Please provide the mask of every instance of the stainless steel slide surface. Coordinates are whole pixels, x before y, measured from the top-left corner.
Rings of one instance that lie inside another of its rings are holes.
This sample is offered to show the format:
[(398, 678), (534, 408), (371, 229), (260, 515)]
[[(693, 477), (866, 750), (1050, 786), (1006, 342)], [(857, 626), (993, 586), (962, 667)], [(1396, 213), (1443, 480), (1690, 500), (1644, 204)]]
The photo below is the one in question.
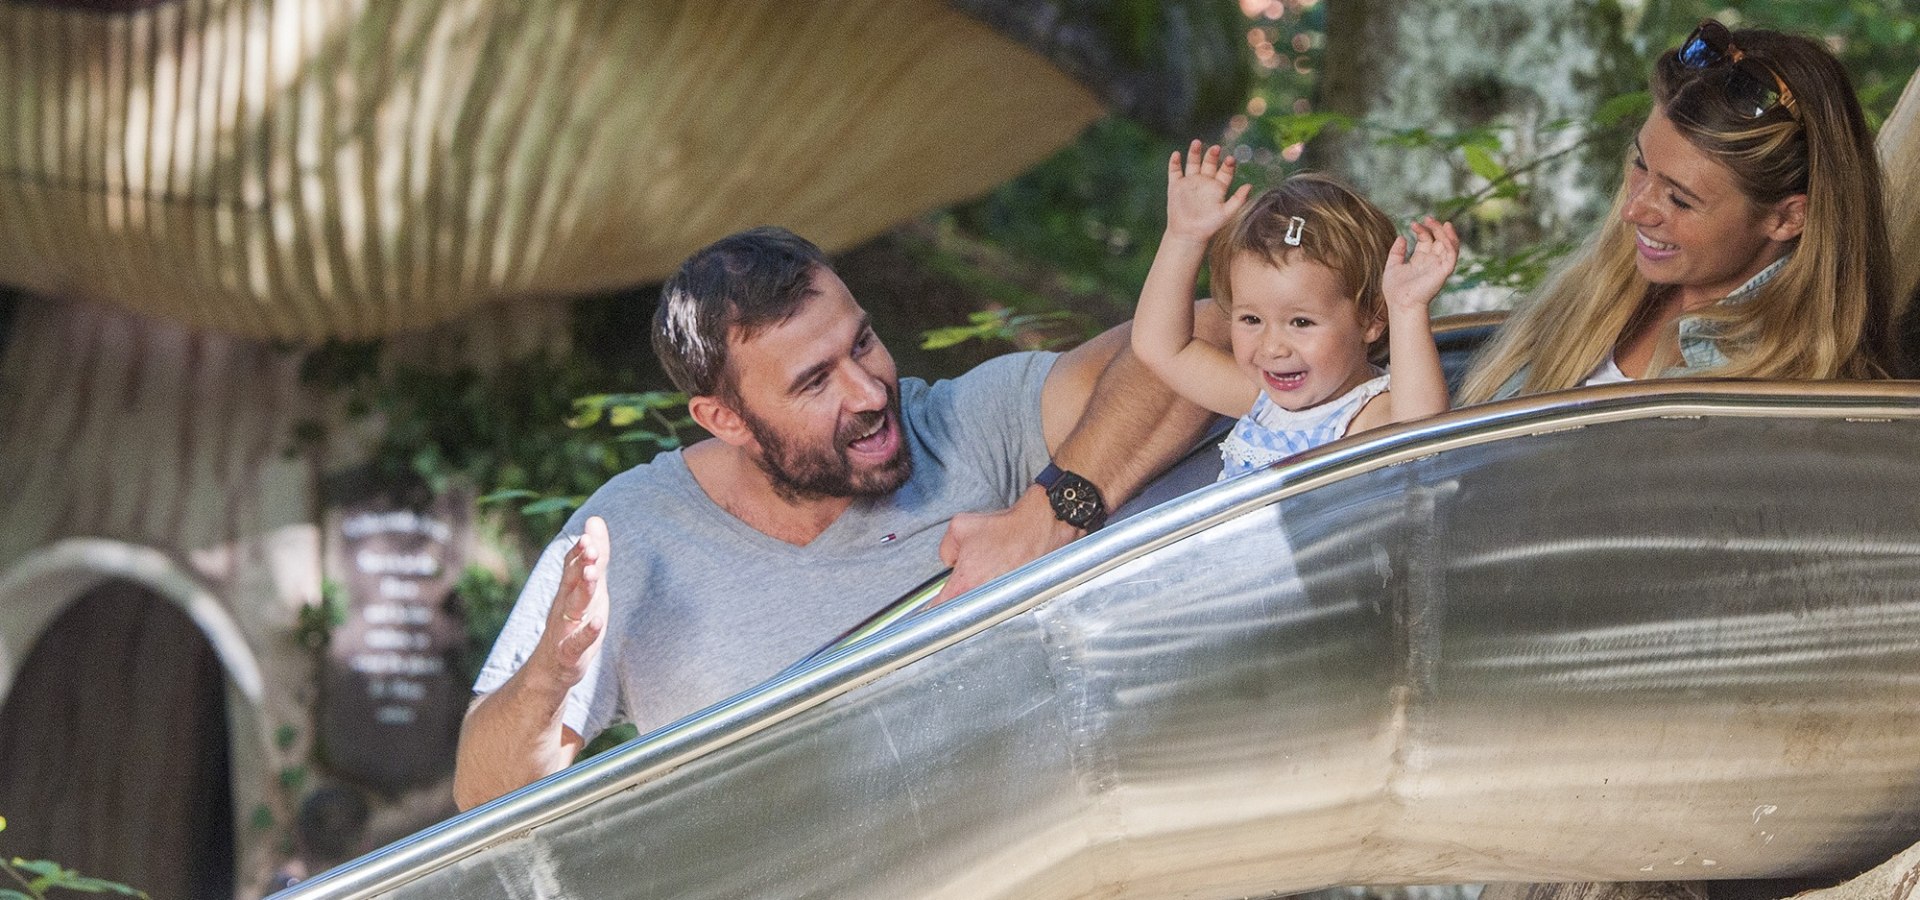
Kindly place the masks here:
[(1003, 898), (1264, 896), (1334, 884), (1514, 880), (1736, 878), (1864, 869), (1920, 836), (1920, 385), (1691, 382), (1598, 388), (1460, 411), (1197, 492), (1120, 523), (976, 591), (777, 681), (280, 895), (285, 898)]

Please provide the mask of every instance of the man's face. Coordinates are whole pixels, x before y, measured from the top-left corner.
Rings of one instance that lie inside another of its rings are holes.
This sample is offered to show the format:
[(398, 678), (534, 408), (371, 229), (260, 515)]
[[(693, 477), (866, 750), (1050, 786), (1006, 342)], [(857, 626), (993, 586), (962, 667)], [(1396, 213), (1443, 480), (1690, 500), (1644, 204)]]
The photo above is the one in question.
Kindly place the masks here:
[(814, 270), (810, 297), (797, 315), (744, 341), (731, 337), (730, 360), (739, 395), (732, 403), (753, 436), (748, 451), (779, 493), (791, 500), (883, 496), (899, 488), (911, 475), (911, 459), (901, 425), (897, 373), (893, 359), (873, 331), (867, 317), (838, 276), (824, 267)]

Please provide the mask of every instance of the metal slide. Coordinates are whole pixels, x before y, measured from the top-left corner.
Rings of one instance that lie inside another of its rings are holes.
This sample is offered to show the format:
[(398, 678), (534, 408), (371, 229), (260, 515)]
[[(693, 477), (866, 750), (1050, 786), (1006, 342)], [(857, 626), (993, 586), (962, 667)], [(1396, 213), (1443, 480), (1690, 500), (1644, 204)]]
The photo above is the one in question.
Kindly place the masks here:
[(1669, 381), (1597, 388), (1479, 407), (1325, 448), (1308, 458), (1168, 502), (777, 681), (281, 894), (280, 898), (1070, 898), (1267, 896), (1329, 885), (1572, 879), (1740, 878), (1860, 870), (1920, 837), (1920, 384)]

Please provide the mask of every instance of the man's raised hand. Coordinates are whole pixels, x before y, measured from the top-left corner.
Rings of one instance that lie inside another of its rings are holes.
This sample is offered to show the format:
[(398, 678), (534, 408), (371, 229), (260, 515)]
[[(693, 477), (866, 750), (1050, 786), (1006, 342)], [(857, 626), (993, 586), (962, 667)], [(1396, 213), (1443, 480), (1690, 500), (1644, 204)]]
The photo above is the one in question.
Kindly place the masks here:
[(610, 545), (606, 523), (598, 515), (587, 518), (581, 537), (566, 555), (559, 589), (549, 611), (541, 645), (549, 650), (549, 660), (555, 679), (568, 689), (578, 683), (600, 650), (610, 611), (607, 582)]

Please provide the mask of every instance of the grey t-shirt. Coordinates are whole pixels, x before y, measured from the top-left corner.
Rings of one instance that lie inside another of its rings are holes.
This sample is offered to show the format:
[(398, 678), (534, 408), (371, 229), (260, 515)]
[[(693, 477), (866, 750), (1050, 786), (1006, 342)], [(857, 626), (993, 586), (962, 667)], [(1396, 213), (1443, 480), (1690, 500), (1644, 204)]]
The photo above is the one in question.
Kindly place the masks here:
[(569, 696), (562, 721), (586, 738), (623, 718), (648, 731), (756, 685), (840, 635), (943, 569), (937, 551), (949, 520), (958, 513), (1002, 509), (1016, 500), (1048, 458), (1040, 417), (1040, 394), (1054, 354), (1017, 353), (993, 359), (958, 378), (929, 385), (916, 378), (899, 382), (904, 428), (914, 465), (911, 480), (887, 498), (857, 501), (811, 544), (799, 548), (755, 530), (715, 504), (697, 484), (677, 450), (621, 474), (595, 492), (543, 552), (476, 682), (476, 694), (495, 691), (527, 660), (544, 626), (567, 550), (577, 541), (587, 516), (601, 515), (610, 528), (610, 625), (600, 656)]

